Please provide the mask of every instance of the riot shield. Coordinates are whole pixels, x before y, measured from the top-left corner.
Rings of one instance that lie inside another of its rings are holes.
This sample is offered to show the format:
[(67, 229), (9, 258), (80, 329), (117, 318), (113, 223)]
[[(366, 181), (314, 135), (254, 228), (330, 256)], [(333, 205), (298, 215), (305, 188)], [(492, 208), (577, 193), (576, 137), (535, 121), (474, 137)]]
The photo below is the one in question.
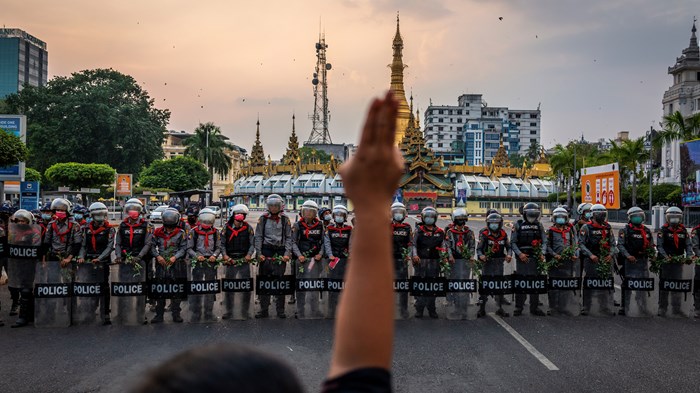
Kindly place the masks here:
[(532, 315), (543, 315), (548, 306), (547, 297), (542, 295), (546, 294), (547, 288), (547, 277), (540, 272), (540, 262), (531, 254), (525, 263), (516, 257), (516, 269), (513, 275), (513, 292), (515, 295), (515, 304), (514, 315), (519, 315), (520, 312), (524, 312), (526, 305)]
[(625, 259), (622, 281), (621, 301), (626, 316), (631, 317), (651, 317), (657, 315), (658, 311), (658, 289), (655, 275), (649, 272), (649, 264), (647, 258), (639, 258), (635, 262), (631, 262)]
[[(506, 270), (512, 273), (513, 263), (505, 264), (505, 258), (491, 258), (482, 263), (478, 262), (479, 266), (473, 269), (472, 277), (479, 279), (479, 305), (481, 315), (493, 311), (500, 316), (509, 316), (510, 314), (506, 296), (513, 293), (513, 283), (511, 274), (505, 274)], [(490, 298), (493, 302), (489, 303)], [(490, 304), (496, 304), (492, 307)]]
[(85, 325), (104, 324), (108, 309), (105, 302), (109, 298), (107, 295), (108, 288), (107, 276), (104, 270), (109, 269), (109, 265), (100, 264), (94, 264), (88, 260), (81, 264), (77, 264), (73, 287), (72, 312), (72, 325)]
[(122, 325), (141, 325), (146, 323), (145, 316), (147, 285), (146, 287), (146, 282), (145, 261), (126, 261), (113, 267), (110, 282), (111, 307), (112, 323)]
[[(444, 308), (445, 300), (438, 302), (438, 298), (442, 298), (446, 297), (447, 285), (447, 280), (444, 276), (440, 277), (441, 264), (439, 259), (432, 259), (422, 258), (418, 264), (414, 265), (414, 273), (410, 280), (410, 295), (415, 298), (415, 318), (423, 318), (426, 310), (431, 318), (437, 318), (441, 315), (444, 315)], [(441, 269), (445, 272), (444, 264)], [(440, 311), (438, 314), (438, 306)]]
[(583, 295), (583, 306), (582, 315), (601, 316), (610, 316), (614, 315), (614, 296), (613, 261), (609, 264), (603, 262), (602, 260), (597, 263), (593, 263), (590, 259), (586, 258), (584, 262)]
[[(287, 274), (287, 264), (276, 258), (268, 258), (258, 263), (255, 284), (256, 295), (258, 299), (255, 306), (256, 314), (256, 318), (287, 318), (286, 297), (295, 294), (295, 275)], [(274, 309), (270, 309), (274, 302)]]
[[(149, 299), (155, 302), (155, 316), (150, 320), (154, 323), (165, 322), (182, 322), (181, 318), (183, 304), (187, 299), (187, 275), (188, 266), (185, 261), (180, 259), (171, 264), (162, 265), (156, 262), (153, 278), (147, 282), (147, 291)], [(171, 314), (171, 318), (165, 318), (166, 311)]]
[(224, 278), (222, 279), (223, 305), (223, 310), (222, 319), (246, 320), (251, 318), (251, 312), (252, 308), (251, 299), (254, 287), (251, 273), (252, 267), (251, 263), (242, 258), (239, 260), (231, 260), (229, 264), (224, 266)]
[(40, 257), (39, 249), (41, 244), (41, 229), (39, 225), (22, 225), (10, 222), (8, 226), (7, 265), (8, 283), (9, 287), (16, 288), (20, 291), (19, 307), (19, 319), (28, 323), (32, 321), (34, 316), (34, 305), (33, 292), (35, 273), (37, 263)]
[(408, 308), (409, 302), (409, 274), (410, 260), (402, 259), (394, 259), (394, 274), (395, 272), (394, 281), (395, 303), (395, 319), (409, 319), (411, 315)]
[(348, 258), (338, 258), (329, 261), (326, 269), (327, 278), (328, 301), (326, 317), (331, 319), (335, 318), (338, 303), (345, 284), (344, 278), (348, 262)]
[(659, 278), (659, 306), (658, 315), (666, 317), (694, 317), (694, 312), (692, 290), (692, 285), (694, 277), (694, 265), (685, 263), (664, 263), (661, 267)]
[(456, 259), (450, 270), (447, 281), (446, 306), (446, 318), (452, 320), (474, 320), (477, 316), (477, 306), (472, 300), (472, 296), (476, 294), (477, 288), (477, 281), (470, 278), (472, 273), (472, 263), (466, 259)]
[(572, 259), (568, 260), (550, 261), (551, 265), (548, 275), (548, 298), (550, 315), (576, 316), (580, 315), (581, 309), (581, 279), (580, 275), (581, 269), (580, 259)]
[(219, 264), (206, 262), (192, 262), (188, 270), (187, 309), (184, 319), (192, 323), (208, 323), (217, 322), (222, 314), (221, 311), (221, 283), (218, 278), (218, 272)]
[(320, 319), (326, 317), (323, 312), (325, 305), (321, 300), (325, 301), (329, 297), (321, 295), (326, 291), (326, 281), (324, 278), (324, 270), (322, 260), (317, 260), (312, 257), (308, 259), (303, 263), (297, 260), (296, 267), (296, 317), (299, 319)]
[(68, 327), (71, 323), (72, 268), (62, 268), (59, 261), (49, 261), (36, 264), (34, 287), (34, 326), (39, 327)]

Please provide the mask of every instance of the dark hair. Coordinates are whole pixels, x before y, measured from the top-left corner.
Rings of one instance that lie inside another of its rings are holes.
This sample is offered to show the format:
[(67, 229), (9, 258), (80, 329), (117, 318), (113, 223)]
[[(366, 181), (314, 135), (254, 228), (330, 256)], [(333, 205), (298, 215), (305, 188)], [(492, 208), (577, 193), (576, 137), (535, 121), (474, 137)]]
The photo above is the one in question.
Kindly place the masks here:
[(135, 393), (192, 393), (205, 392), (209, 393), (226, 392), (254, 393), (283, 392), (300, 393), (304, 391), (294, 371), (281, 360), (253, 349), (231, 344), (219, 344), (189, 350), (182, 352), (148, 372), (142, 382), (131, 391)]

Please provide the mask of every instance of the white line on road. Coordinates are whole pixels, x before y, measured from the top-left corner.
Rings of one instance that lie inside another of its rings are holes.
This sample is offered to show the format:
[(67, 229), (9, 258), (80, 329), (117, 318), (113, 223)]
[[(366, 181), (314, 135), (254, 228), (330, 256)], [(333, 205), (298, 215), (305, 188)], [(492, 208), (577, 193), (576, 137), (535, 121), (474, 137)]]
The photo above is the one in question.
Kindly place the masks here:
[(619, 290), (622, 290), (621, 286), (616, 284), (615, 283), (614, 287)]
[(551, 371), (557, 371), (560, 369), (555, 365), (532, 345), (521, 335), (501, 318), (493, 313), (487, 314), (498, 323), (502, 327), (524, 347), (529, 352), (546, 367)]

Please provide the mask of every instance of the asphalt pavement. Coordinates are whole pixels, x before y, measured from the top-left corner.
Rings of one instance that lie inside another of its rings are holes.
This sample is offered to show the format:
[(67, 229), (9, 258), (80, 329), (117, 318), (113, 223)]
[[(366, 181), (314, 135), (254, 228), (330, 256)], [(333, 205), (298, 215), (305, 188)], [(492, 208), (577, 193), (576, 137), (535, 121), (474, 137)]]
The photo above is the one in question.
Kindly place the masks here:
[[(429, 319), (397, 321), (393, 367), (395, 390), (399, 392), (529, 392), (552, 391), (583, 392), (697, 392), (700, 388), (700, 321), (687, 319), (608, 317), (535, 317), (526, 315), (501, 319), (492, 315), (482, 319), (466, 321), (433, 320)], [(46, 329), (33, 328), (11, 329), (7, 326), (0, 328), (0, 392), (122, 392), (136, 382), (146, 370), (184, 349), (225, 342), (251, 346), (278, 356), (294, 367), (309, 392), (317, 391), (328, 370), (333, 337), (333, 320), (296, 320), (292, 318), (284, 320), (223, 321), (209, 324), (166, 324), (129, 327), (112, 325)], [(9, 296), (6, 285), (0, 291), (3, 318), (8, 325), (11, 320), (7, 315)], [(472, 219), (470, 223), (476, 231), (483, 226), (483, 220)]]

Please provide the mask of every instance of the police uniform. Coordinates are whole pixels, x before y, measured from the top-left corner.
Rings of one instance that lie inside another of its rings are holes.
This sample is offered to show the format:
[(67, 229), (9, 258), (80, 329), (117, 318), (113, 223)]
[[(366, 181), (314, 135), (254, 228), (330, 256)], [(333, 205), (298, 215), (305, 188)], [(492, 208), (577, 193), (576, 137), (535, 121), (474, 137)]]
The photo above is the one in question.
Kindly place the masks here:
[[(119, 267), (118, 278), (119, 282), (129, 282), (133, 281), (135, 276), (145, 274), (148, 280), (148, 273), (145, 272), (147, 267), (151, 265), (149, 259), (151, 252), (153, 229), (152, 225), (141, 217), (133, 224), (129, 218), (125, 218), (118, 226), (115, 238), (115, 255), (121, 262)], [(132, 306), (132, 300), (127, 297), (118, 298), (116, 314), (118, 319), (124, 319), (127, 315), (135, 313), (140, 316), (140, 311), (126, 309)], [(139, 263), (143, 272), (136, 270), (133, 264), (125, 264), (129, 258), (136, 258), (137, 260), (132, 262)], [(141, 304), (146, 299), (138, 299), (137, 303), (141, 308)]]
[[(106, 221), (101, 225), (97, 226), (94, 221), (82, 227), (82, 241), (78, 258), (85, 260), (83, 264), (78, 266), (77, 277), (88, 282), (103, 282), (104, 288), (108, 288), (110, 268), (111, 256), (114, 247), (115, 229)], [(106, 323), (109, 319), (109, 309), (110, 295), (109, 290), (105, 290), (103, 298), (94, 298), (86, 299), (81, 305), (86, 307), (85, 312), (91, 312), (92, 316), (101, 302)], [(98, 258), (99, 264), (96, 268), (91, 261)]]
[[(455, 225), (450, 225), (446, 230), (446, 242), (449, 255), (455, 260), (448, 278), (457, 279), (468, 279), (471, 269), (471, 261), (474, 257), (474, 252), (476, 243), (474, 233), (468, 226), (464, 225), (460, 228)], [(449, 303), (454, 304), (454, 309), (456, 313), (455, 317), (461, 319), (467, 319), (466, 311), (469, 301), (469, 294), (465, 293), (454, 293), (446, 295)], [(467, 249), (471, 255), (462, 255), (461, 250)]]
[[(191, 229), (191, 234), (188, 239), (187, 254), (192, 258), (204, 257), (205, 261), (201, 263), (197, 263), (192, 270), (192, 281), (205, 281), (217, 279), (217, 267), (207, 261), (211, 257), (217, 258), (221, 253), (220, 245), (221, 247), (220, 232), (215, 227), (203, 228), (201, 224)], [(200, 296), (192, 296), (189, 300), (189, 306), (192, 313), (191, 317), (193, 321), (199, 320), (201, 316), (201, 311), (204, 307), (204, 319), (213, 319), (213, 308), (216, 296), (214, 293)]]
[[(549, 260), (554, 259), (555, 255), (561, 256), (565, 249), (573, 247), (577, 249), (574, 254), (575, 259), (579, 257), (578, 242), (578, 236), (574, 225), (567, 223), (562, 226), (556, 225), (549, 228), (547, 232), (547, 241), (546, 256)], [(573, 314), (578, 315), (578, 310), (571, 310), (567, 308), (573, 291), (549, 290), (548, 295), (550, 310), (568, 315), (569, 310)], [(571, 260), (565, 260), (561, 259), (557, 262), (558, 266), (550, 268), (548, 276), (554, 278), (563, 278), (580, 277), (581, 270), (577, 265), (577, 261), (572, 258)], [(575, 307), (579, 308), (579, 304)]]
[[(487, 228), (483, 228), (479, 233), (479, 239), (476, 251), (477, 258), (488, 257), (483, 264), (482, 276), (493, 276), (502, 277), (504, 274), (504, 261), (507, 256), (511, 255), (511, 243), (508, 238), (507, 232), (503, 229), (500, 229), (495, 233)], [(482, 294), (480, 297), (480, 307), (482, 315), (485, 311), (485, 305), (489, 296)], [(495, 300), (500, 311), (504, 303), (504, 295), (495, 295)], [(490, 257), (486, 256), (490, 253)]]
[[(691, 257), (693, 254), (692, 243), (687, 230), (683, 224), (679, 224), (674, 227), (666, 223), (662, 227), (657, 233), (657, 246), (659, 258), (666, 258), (674, 256), (684, 256)], [(681, 298), (685, 295), (682, 293), (671, 293), (667, 291), (660, 291), (659, 298), (659, 314), (662, 315), (666, 313), (668, 307), (669, 297), (671, 297), (671, 305), (673, 314), (681, 314)], [(683, 279), (683, 266), (680, 264), (672, 264), (668, 263), (661, 266), (660, 279)]]
[[(311, 223), (307, 223), (305, 219), (301, 219), (294, 224), (292, 228), (292, 237), (293, 241), (292, 246), (293, 253), (296, 258), (303, 256), (305, 257), (305, 262), (297, 261), (298, 270), (304, 270), (295, 272), (298, 278), (319, 278), (323, 272), (322, 262), (314, 257), (323, 254), (325, 230), (321, 221), (314, 217)], [(296, 294), (297, 310), (300, 318), (305, 316), (303, 314), (306, 306), (307, 292), (301, 291)], [(319, 315), (318, 305), (319, 307), (318, 293), (309, 293), (310, 308), (313, 314)]]
[[(247, 222), (243, 221), (240, 227), (234, 227), (232, 218), (226, 225), (221, 236), (221, 249), (222, 255), (227, 256), (232, 259), (240, 259), (248, 256), (253, 257), (255, 252), (254, 241), (254, 232), (251, 226)], [(251, 279), (251, 268), (249, 263), (245, 263), (238, 266), (228, 265), (225, 269), (225, 278), (230, 279)], [(242, 292), (242, 314), (243, 318), (249, 318), (249, 313), (251, 296), (251, 292)], [(225, 293), (224, 302), (225, 309), (224, 318), (227, 319), (231, 317), (233, 313), (233, 294)]]
[[(534, 252), (535, 247), (541, 247), (543, 256), (547, 248), (547, 238), (545, 230), (539, 220), (531, 223), (521, 219), (516, 222), (512, 231), (511, 240), (511, 247), (516, 257), (516, 274), (523, 276), (538, 276), (537, 266), (539, 262), (535, 257)], [(539, 310), (539, 294), (529, 294), (530, 313), (542, 313)], [(515, 294), (516, 306), (516, 313), (522, 310), (527, 296), (524, 294)], [(528, 257), (526, 262), (522, 262), (519, 257), (525, 253)]]
[[(414, 267), (416, 277), (429, 278), (438, 278), (440, 271), (440, 249), (446, 249), (444, 230), (436, 226), (430, 227), (423, 224), (418, 224), (414, 235), (413, 248), (413, 256), (418, 256), (420, 259), (420, 263)], [(427, 308), (430, 316), (437, 319), (436, 306), (436, 298), (433, 296), (418, 296), (415, 304), (416, 312), (416, 317), (421, 317), (425, 308)]]
[[(334, 222), (326, 228), (324, 240), (324, 247), (329, 259), (329, 278), (334, 279), (344, 279), (345, 272), (346, 270), (351, 242), (352, 227), (345, 224), (340, 225)], [(329, 317), (334, 317), (339, 296), (339, 292), (329, 292)], [(337, 264), (334, 262), (335, 258), (338, 258)]]
[[(188, 246), (188, 240), (187, 233), (181, 228), (178, 225), (171, 230), (162, 225), (153, 232), (151, 251), (152, 256), (156, 258), (154, 279), (159, 280), (187, 280), (187, 268), (190, 266), (183, 260), (187, 256)], [(181, 297), (170, 299), (170, 311), (175, 322), (183, 322), (180, 316), (181, 308)], [(162, 319), (165, 309), (166, 299), (156, 299), (155, 308), (157, 319)], [(164, 258), (167, 263), (165, 267), (156, 261), (159, 256)], [(175, 257), (176, 261), (170, 266), (170, 257)]]
[[(264, 214), (259, 219), (255, 231), (255, 248), (257, 257), (264, 256), (269, 259), (259, 262), (258, 269), (258, 274), (262, 276), (268, 276), (281, 277), (285, 274), (287, 263), (279, 261), (273, 260), (274, 257), (282, 257), (286, 256), (291, 258), (292, 254), (292, 247), (291, 224), (288, 216), (282, 212), (272, 216), (269, 212)], [(278, 294), (275, 298), (278, 317), (286, 317), (285, 312), (285, 296)], [(271, 302), (271, 296), (267, 295), (260, 295), (259, 299), (261, 310), (261, 316), (266, 316)]]
[[(395, 276), (396, 280), (404, 280), (408, 279), (408, 265), (411, 261), (406, 259), (407, 256), (410, 260), (412, 253), (412, 230), (410, 225), (406, 223), (400, 223), (392, 221), (393, 243), (393, 252)], [(400, 313), (403, 319), (408, 317), (408, 292), (398, 292)]]
[[(614, 233), (608, 222), (602, 224), (592, 221), (583, 226), (579, 234), (579, 245), (580, 253), (583, 258), (585, 277), (600, 277), (596, 269), (597, 264), (592, 262), (591, 257), (596, 256), (600, 259), (601, 251), (601, 243), (603, 239), (607, 239), (608, 256), (612, 258), (614, 264), (617, 253), (616, 243)], [(593, 295), (592, 290), (583, 290), (583, 310), (586, 315), (589, 312), (591, 307)], [(606, 308), (608, 305), (604, 291), (598, 291), (598, 298), (601, 307)], [(612, 313), (612, 310), (602, 309), (602, 313)]]

